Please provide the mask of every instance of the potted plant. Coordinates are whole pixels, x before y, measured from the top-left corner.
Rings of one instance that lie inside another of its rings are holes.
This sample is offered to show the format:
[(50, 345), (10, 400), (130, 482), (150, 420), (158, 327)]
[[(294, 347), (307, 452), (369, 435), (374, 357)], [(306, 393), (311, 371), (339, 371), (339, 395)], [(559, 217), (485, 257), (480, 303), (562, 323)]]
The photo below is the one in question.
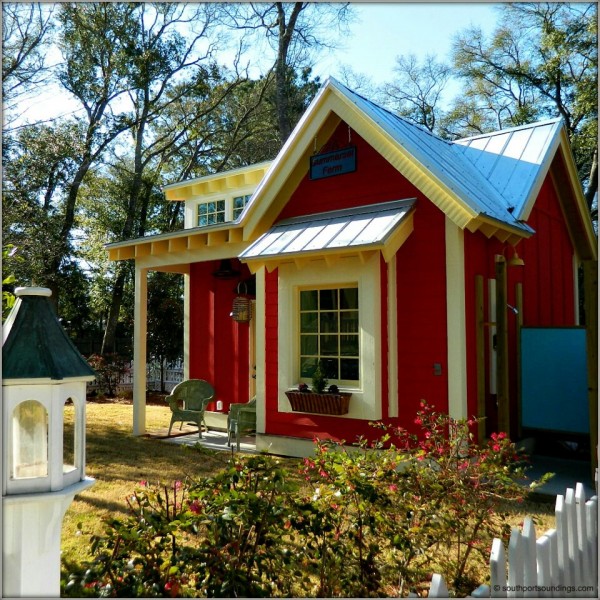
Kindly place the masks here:
[(312, 378), (312, 389), (310, 389), (306, 383), (299, 384), (298, 389), (286, 391), (286, 395), (290, 401), (293, 411), (300, 412), (306, 412), (320, 414), (340, 415), (348, 413), (351, 394), (350, 392), (340, 392), (336, 384), (332, 384), (326, 391), (327, 381), (322, 365), (319, 361)]

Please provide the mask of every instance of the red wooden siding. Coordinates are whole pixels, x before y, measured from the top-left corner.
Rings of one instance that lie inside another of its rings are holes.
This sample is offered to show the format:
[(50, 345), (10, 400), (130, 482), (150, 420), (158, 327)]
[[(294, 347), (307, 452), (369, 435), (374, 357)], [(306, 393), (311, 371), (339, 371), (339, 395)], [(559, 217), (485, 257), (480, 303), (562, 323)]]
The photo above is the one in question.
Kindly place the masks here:
[[(527, 223), (537, 232), (531, 238), (521, 241), (516, 248), (525, 265), (521, 267), (507, 267), (508, 304), (516, 306), (516, 284), (521, 282), (523, 287), (523, 326), (565, 326), (575, 324), (575, 300), (573, 262), (574, 251), (553, 184), (548, 176), (542, 187)], [(466, 301), (468, 415), (476, 415), (477, 403), (476, 325), (475, 316), (475, 275), (484, 276), (484, 320), (489, 323), (494, 318), (489, 313), (488, 280), (495, 278), (495, 254), (503, 254), (508, 261), (513, 255), (512, 248), (493, 239), (488, 240), (482, 234), (465, 231), (465, 269)], [(517, 317), (510, 308), (507, 312), (509, 339), (509, 389), (511, 421), (515, 435), (519, 418), (518, 413), (518, 386)], [(490, 366), (489, 345), (490, 327), (485, 327), (484, 345), (485, 349), (486, 427), (488, 434), (497, 430), (497, 412), (495, 395), (489, 393), (489, 372)]]
[(354, 145), (357, 149), (357, 168), (355, 172), (311, 181), (307, 173), (276, 220), (298, 216), (366, 205), (392, 200), (397, 200), (415, 196), (417, 192), (406, 181), (395, 168), (391, 165), (360, 136), (352, 131), (350, 145), (348, 141), (348, 128), (345, 123), (341, 123), (324, 149)]
[[(399, 418), (391, 420), (409, 429), (414, 429), (414, 419), (421, 398), (447, 411), (447, 353), (445, 255), (445, 216), (393, 167), (353, 131), (351, 144), (357, 146), (357, 172), (313, 181), (306, 175), (276, 220), (297, 216), (405, 198), (417, 197), (414, 231), (399, 252), (397, 258), (398, 344)], [(277, 275), (273, 272), (267, 276), (266, 297), (266, 388), (266, 433), (311, 438), (316, 436), (354, 441), (357, 435), (372, 437), (378, 434), (365, 421), (316, 415), (277, 413)], [(381, 344), (382, 366), (381, 373), (383, 417), (388, 421), (388, 380), (387, 299), (387, 267), (381, 259)], [(347, 146), (348, 127), (341, 123), (326, 148)], [(442, 375), (434, 375), (434, 363), (442, 366)]]
[[(411, 430), (416, 429), (413, 422), (421, 400), (425, 400), (441, 411), (448, 411), (446, 280), (445, 247), (445, 215), (429, 201), (417, 193), (418, 197), (414, 219), (414, 230), (397, 254), (398, 364), (399, 425)], [(436, 363), (441, 365), (441, 375), (436, 375), (433, 368)]]
[[(219, 261), (190, 264), (190, 295), (189, 354), (190, 378), (205, 379), (214, 386), (216, 393), (215, 400), (223, 400), (223, 412), (228, 412), (228, 407), (232, 402), (248, 402), (249, 376), (249, 346), (248, 341), (249, 325), (234, 322), (230, 315), (238, 280), (221, 280), (212, 276), (219, 266)], [(250, 275), (245, 266), (233, 261), (243, 280)], [(216, 410), (216, 402), (209, 404), (209, 410)]]
[(552, 180), (548, 176), (542, 187), (527, 224), (536, 230), (536, 234), (518, 246), (519, 253), (525, 262), (523, 285), (524, 289), (524, 326), (566, 326), (575, 324), (575, 303), (573, 263), (574, 250)]

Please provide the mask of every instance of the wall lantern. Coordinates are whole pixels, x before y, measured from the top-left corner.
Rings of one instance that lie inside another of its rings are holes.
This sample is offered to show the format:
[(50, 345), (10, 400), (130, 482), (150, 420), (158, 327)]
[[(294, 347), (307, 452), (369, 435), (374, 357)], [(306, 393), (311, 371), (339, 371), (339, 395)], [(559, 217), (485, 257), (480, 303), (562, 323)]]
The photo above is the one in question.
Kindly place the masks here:
[[(233, 302), (232, 312), (230, 314), (234, 321), (241, 323), (248, 323), (252, 317), (252, 311), (251, 302), (248, 296), (246, 283), (240, 281), (236, 288), (237, 295)], [(243, 292), (240, 291), (240, 286), (243, 286)]]
[[(79, 353), (59, 323), (49, 299), (51, 292), (45, 288), (18, 288), (15, 292), (17, 300), (4, 325), (3, 338), (2, 401), (3, 421), (3, 478), (2, 489), (4, 538), (3, 553), (3, 595), (10, 597), (38, 596), (51, 597), (60, 595), (60, 538), (63, 516), (76, 494), (90, 487), (95, 481), (85, 476), (85, 417), (86, 383), (96, 378), (94, 372)], [(73, 424), (64, 415), (73, 412)]]

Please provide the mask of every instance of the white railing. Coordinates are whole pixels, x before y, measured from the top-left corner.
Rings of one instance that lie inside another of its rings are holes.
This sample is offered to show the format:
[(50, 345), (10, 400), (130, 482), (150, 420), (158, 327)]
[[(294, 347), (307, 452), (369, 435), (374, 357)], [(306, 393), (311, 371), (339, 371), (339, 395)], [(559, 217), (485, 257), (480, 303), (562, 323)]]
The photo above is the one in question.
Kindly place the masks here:
[[(472, 593), (471, 597), (598, 597), (598, 497), (594, 496), (586, 502), (584, 486), (579, 482), (575, 489), (567, 488), (565, 496), (557, 495), (555, 508), (556, 526), (537, 539), (533, 519), (527, 516), (521, 529), (513, 527), (507, 552), (502, 541), (497, 538), (493, 540), (490, 561), (490, 585), (482, 585)], [(442, 576), (435, 574), (430, 585), (429, 598), (449, 597), (449, 590)]]

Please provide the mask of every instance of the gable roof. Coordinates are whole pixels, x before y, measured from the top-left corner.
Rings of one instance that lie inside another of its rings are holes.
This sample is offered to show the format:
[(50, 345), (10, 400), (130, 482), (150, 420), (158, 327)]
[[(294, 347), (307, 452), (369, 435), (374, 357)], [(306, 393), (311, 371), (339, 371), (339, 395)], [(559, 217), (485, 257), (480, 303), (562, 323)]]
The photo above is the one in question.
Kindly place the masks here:
[[(562, 120), (553, 120), (451, 142), (443, 139), (377, 105), (347, 88), (330, 77), (322, 87), (275, 159), (257, 188), (243, 217), (244, 239), (253, 240), (269, 228), (307, 171), (316, 136), (326, 139), (343, 120), (362, 137), (461, 228), (466, 228), (513, 243), (534, 233), (525, 221), (558, 147), (563, 145), (563, 154), (571, 155)], [(594, 238), (589, 215), (583, 215), (590, 222), (586, 229), (590, 245)], [(573, 181), (574, 185), (582, 198), (580, 183)]]

